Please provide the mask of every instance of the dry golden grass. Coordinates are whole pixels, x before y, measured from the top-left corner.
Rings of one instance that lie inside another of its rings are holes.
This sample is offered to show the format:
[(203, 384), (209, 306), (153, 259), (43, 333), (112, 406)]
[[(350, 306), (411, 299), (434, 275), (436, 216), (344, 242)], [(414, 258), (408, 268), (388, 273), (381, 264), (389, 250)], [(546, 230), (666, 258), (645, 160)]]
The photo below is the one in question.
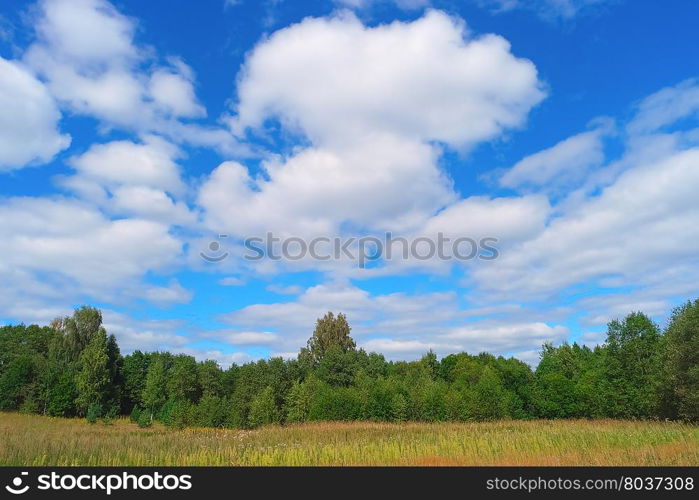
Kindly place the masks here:
[(127, 420), (119, 420), (112, 425), (90, 424), (78, 419), (62, 419), (0, 412), (0, 465), (356, 465), (699, 465), (699, 427), (675, 423), (602, 420), (548, 421), (506, 421), (487, 423), (396, 424), (359, 422), (347, 423), (329, 422), (267, 427), (252, 431), (205, 429), (170, 430), (162, 427), (141, 429)]

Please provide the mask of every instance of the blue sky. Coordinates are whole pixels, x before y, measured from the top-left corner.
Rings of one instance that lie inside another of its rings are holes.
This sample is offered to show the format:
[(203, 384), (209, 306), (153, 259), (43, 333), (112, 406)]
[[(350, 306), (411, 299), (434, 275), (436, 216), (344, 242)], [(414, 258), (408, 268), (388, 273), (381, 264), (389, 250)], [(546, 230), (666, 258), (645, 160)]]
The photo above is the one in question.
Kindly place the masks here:
[[(347, 312), (357, 343), (394, 359), (415, 359), (431, 348), (440, 354), (463, 350), (513, 355), (535, 364), (542, 342), (601, 342), (607, 320), (641, 309), (662, 324), (673, 306), (696, 295), (699, 272), (699, 63), (697, 59), (699, 6), (693, 1), (565, 0), (474, 0), (470, 1), (384, 0), (226, 2), (54, 0), (31, 3), (9, 0), (0, 7), (0, 275), (0, 319), (4, 322), (45, 323), (83, 303), (101, 307), (108, 330), (116, 334), (124, 351), (165, 349), (227, 364), (276, 355), (293, 356), (309, 337), (315, 319), (329, 310)], [(381, 236), (387, 232), (406, 237), (497, 237), (499, 256), (495, 261), (380, 260), (360, 269), (355, 260), (245, 260), (242, 239), (270, 232), (288, 238)], [(199, 257), (215, 239), (230, 256), (215, 265)]]

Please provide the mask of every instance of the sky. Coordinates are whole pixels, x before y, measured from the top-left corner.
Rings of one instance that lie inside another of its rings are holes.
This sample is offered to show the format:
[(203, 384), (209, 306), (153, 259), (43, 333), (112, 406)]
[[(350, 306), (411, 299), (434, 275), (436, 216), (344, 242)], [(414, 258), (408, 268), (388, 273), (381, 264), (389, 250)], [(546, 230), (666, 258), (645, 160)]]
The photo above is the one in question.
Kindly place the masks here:
[[(392, 359), (417, 359), (430, 349), (439, 354), (486, 351), (536, 364), (542, 343), (576, 342), (592, 345), (603, 341), (607, 322), (640, 309), (664, 326), (673, 307), (699, 295), (699, 29), (699, 4), (691, 0), (465, 0), (208, 1), (4, 0), (0, 11), (0, 324), (45, 324), (85, 303), (101, 308), (108, 332), (116, 335), (123, 352), (165, 350), (218, 361), (224, 366), (275, 356), (294, 357), (312, 333), (315, 319), (329, 311), (346, 313), (357, 345)], [(268, 235), (307, 243), (314, 238), (404, 237), (409, 243), (421, 238), (494, 238), (497, 258), (449, 259), (411, 255), (404, 259), (374, 255), (362, 266), (353, 258), (252, 258), (246, 239)]]

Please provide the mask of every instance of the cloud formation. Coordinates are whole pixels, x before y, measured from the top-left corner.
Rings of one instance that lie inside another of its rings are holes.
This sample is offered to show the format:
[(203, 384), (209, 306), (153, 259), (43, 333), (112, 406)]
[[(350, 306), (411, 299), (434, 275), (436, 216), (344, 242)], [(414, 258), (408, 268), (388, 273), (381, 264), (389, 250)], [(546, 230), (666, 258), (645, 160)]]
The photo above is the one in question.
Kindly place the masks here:
[(0, 133), (0, 171), (20, 168), (29, 164), (49, 162), (57, 153), (68, 147), (71, 141), (69, 136), (60, 132), (58, 125), (61, 115), (53, 99), (42, 83), (19, 63), (0, 58)]

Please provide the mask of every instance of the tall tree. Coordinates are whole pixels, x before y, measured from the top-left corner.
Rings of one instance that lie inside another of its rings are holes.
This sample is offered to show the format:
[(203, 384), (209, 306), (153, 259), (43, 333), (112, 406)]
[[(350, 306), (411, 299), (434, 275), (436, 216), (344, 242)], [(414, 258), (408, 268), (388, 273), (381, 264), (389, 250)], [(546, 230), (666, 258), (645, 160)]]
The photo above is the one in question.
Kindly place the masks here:
[(343, 352), (347, 352), (356, 348), (356, 344), (350, 336), (351, 329), (344, 314), (340, 312), (336, 318), (332, 312), (328, 312), (326, 315), (318, 319), (312, 337), (308, 340), (307, 349), (302, 350), (301, 357), (308, 356), (314, 364), (318, 364), (331, 348), (337, 348)]
[(620, 321), (616, 320), (609, 322), (606, 344), (605, 375), (610, 385), (608, 400), (611, 405), (610, 412), (612, 416), (628, 418), (647, 418), (656, 415), (659, 403), (660, 384), (662, 379), (662, 362), (663, 338), (657, 325), (642, 312), (633, 312)]
[(666, 332), (665, 381), (670, 416), (677, 417), (689, 421), (699, 421), (699, 300), (695, 300), (675, 309), (672, 316)]
[(122, 370), (123, 377), (122, 394), (122, 411), (127, 414), (131, 413), (133, 408), (140, 405), (148, 371), (150, 356), (136, 349), (132, 354), (124, 356)]
[(92, 334), (89, 343), (81, 353), (78, 364), (78, 371), (76, 375), (76, 386), (77, 390), (76, 405), (80, 414), (84, 416), (92, 405), (103, 407), (107, 401), (111, 387), (111, 377), (106, 333), (101, 328)]
[(149, 413), (152, 421), (157, 412), (159, 412), (166, 400), (167, 374), (165, 361), (165, 357), (161, 354), (156, 354), (148, 367), (148, 372), (145, 381), (142, 397), (142, 405)]
[(76, 309), (71, 317), (59, 318), (53, 321), (52, 325), (62, 333), (64, 353), (69, 361), (77, 361), (81, 353), (88, 345), (93, 335), (100, 331), (102, 324), (102, 317), (101, 312), (97, 309), (86, 305)]
[(171, 399), (193, 402), (199, 399), (200, 391), (200, 387), (198, 381), (197, 361), (191, 356), (181, 354), (174, 357), (167, 384), (168, 394)]

